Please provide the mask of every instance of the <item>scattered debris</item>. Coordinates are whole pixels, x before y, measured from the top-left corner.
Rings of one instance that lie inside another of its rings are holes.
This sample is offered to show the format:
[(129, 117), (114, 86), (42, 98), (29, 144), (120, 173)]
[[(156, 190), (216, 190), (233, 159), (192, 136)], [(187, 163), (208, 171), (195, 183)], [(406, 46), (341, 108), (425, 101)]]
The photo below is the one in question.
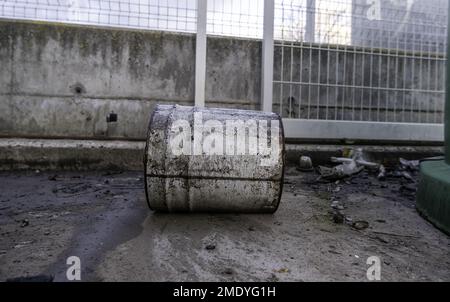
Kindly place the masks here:
[(313, 171), (313, 166), (311, 158), (307, 156), (301, 156), (300, 159), (299, 163), (298, 170), (306, 172)]
[(333, 200), (331, 204), (331, 207), (336, 210), (344, 210), (344, 206), (343, 206), (338, 202), (340, 201), (334, 200)]
[(276, 275), (272, 273), (270, 276), (271, 277), (268, 277), (267, 281), (270, 282), (275, 282), (279, 281), (279, 279)]
[(404, 167), (410, 169), (411, 171), (415, 171), (419, 170), (419, 166), (420, 162), (419, 160), (408, 160), (401, 158), (399, 158), (400, 164)]
[(217, 247), (213, 244), (209, 244), (205, 246), (205, 249), (208, 250), (213, 250)]
[(377, 179), (383, 181), (386, 179), (386, 171), (385, 167), (381, 164), (379, 166), (379, 172), (377, 176)]
[(50, 175), (49, 177), (48, 175), (48, 180), (52, 181), (56, 181), (57, 179), (57, 175)]
[(280, 273), (288, 273), (290, 270), (286, 268), (282, 268), (278, 270), (275, 270), (275, 272)]
[[(318, 166), (319, 177), (316, 181), (323, 179), (323, 180), (332, 181), (340, 180), (358, 174), (366, 169), (373, 172), (377, 172), (377, 180), (384, 181), (388, 177), (403, 178), (411, 182), (415, 182), (415, 177), (419, 168), (420, 160), (408, 160), (401, 158), (399, 158), (400, 165), (393, 171), (387, 172), (386, 167), (382, 164), (368, 161), (364, 157), (363, 150), (359, 148), (354, 151), (345, 148), (343, 152), (344, 157), (331, 157), (330, 161), (338, 165), (331, 168), (323, 166)], [(336, 190), (339, 191), (341, 187), (337, 187)], [(367, 178), (367, 174), (363, 177)]]
[(24, 242), (20, 242), (20, 243), (15, 245), (13, 248), (15, 249), (19, 249), (28, 245), (32, 243), (32, 241), (22, 241)]
[(325, 166), (319, 166), (319, 172), (322, 178), (330, 181), (334, 181), (340, 179), (356, 174), (360, 172), (365, 168), (363, 167), (358, 167), (355, 162), (351, 162), (347, 163), (344, 163), (340, 165), (333, 168), (323, 167)]
[(403, 177), (408, 180), (414, 182), (414, 179), (413, 178), (408, 172), (404, 171), (403, 170), (402, 175)]
[(231, 268), (227, 268), (222, 272), (227, 275), (232, 275), (234, 273), (232, 269)]
[(336, 210), (333, 214), (333, 219), (334, 223), (338, 224), (342, 224), (344, 221), (345, 217), (341, 212), (337, 211)]
[(21, 222), (21, 223), (20, 227), (23, 228), (28, 226), (29, 225), (29, 221), (27, 219), (23, 219)]
[(357, 221), (353, 222), (352, 227), (356, 229), (357, 230), (361, 230), (365, 229), (369, 227), (369, 223), (367, 221), (359, 220), (361, 221)]
[(333, 181), (345, 178), (359, 173), (366, 168), (370, 170), (380, 170), (380, 165), (376, 163), (370, 162), (363, 158), (363, 152), (361, 148), (357, 148), (356, 152), (349, 152), (351, 151), (344, 152), (344, 154), (352, 157), (331, 157), (331, 162), (340, 164), (332, 168), (325, 167), (323, 166), (319, 166), (319, 172), (322, 178), (328, 180)]
[[(415, 160), (406, 160), (402, 158), (399, 159), (400, 164), (388, 172), (386, 168), (383, 164), (369, 161), (364, 158), (362, 149), (358, 148), (355, 152), (347, 150), (343, 154), (350, 157), (331, 157), (329, 161), (339, 165), (332, 167), (319, 166), (318, 171), (320, 175), (315, 181), (316, 184), (311, 183), (311, 187), (316, 190), (321, 186), (317, 183), (322, 179), (327, 181), (325, 183), (333, 181), (334, 185), (328, 185), (326, 192), (323, 190), (319, 190), (318, 194), (327, 193), (322, 198), (331, 200), (331, 209), (332, 221), (337, 224), (344, 223), (357, 230), (363, 230), (369, 228), (369, 222), (361, 220), (354, 221), (343, 213), (345, 209), (343, 205), (338, 201), (349, 192), (356, 190), (345, 185), (354, 185), (358, 186), (363, 185), (367, 187), (376, 186), (383, 188), (393, 187), (407, 198), (404, 199), (414, 200), (417, 191), (416, 184), (417, 172), (419, 165), (419, 161)], [(370, 177), (369, 173), (374, 173), (373, 175), (380, 181), (384, 181), (390, 177), (395, 178), (402, 178), (391, 184), (374, 184)], [(374, 196), (380, 196), (378, 192), (374, 191), (370, 193)], [(384, 219), (376, 222), (385, 223)], [(341, 180), (349, 176), (349, 180)], [(359, 176), (355, 177), (356, 173)]]
[(354, 155), (354, 150), (353, 148), (345, 147), (344, 147), (342, 151), (342, 153), (343, 157), (350, 158), (352, 158)]
[(321, 174), (321, 178), (332, 181), (338, 180), (358, 173), (362, 171), (365, 168), (362, 166), (357, 166), (356, 162), (355, 161), (351, 161), (349, 162), (345, 162), (339, 165), (332, 168), (325, 167), (323, 166), (319, 166), (319, 173)]

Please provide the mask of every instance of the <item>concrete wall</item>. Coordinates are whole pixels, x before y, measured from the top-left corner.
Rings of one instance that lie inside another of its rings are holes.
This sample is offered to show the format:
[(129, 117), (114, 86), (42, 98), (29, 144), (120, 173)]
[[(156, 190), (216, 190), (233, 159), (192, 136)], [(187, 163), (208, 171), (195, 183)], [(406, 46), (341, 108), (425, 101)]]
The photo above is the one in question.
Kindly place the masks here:
[[(0, 169), (126, 169), (141, 170), (143, 149), (149, 116), (156, 103), (194, 105), (195, 36), (187, 34), (107, 28), (24, 21), (0, 20)], [(207, 55), (206, 102), (208, 106), (248, 109), (260, 109), (261, 41), (251, 40), (209, 37)], [(305, 66), (309, 59), (305, 51), (302, 64), (297, 58), (293, 63), (293, 81), (298, 81), (301, 69), (304, 82), (309, 71)], [(311, 70), (317, 79), (319, 56), (323, 72), (328, 60), (326, 52), (311, 51), (312, 66)], [(348, 118), (351, 111), (349, 92), (341, 92), (331, 101), (345, 105), (342, 118)], [(320, 98), (312, 93), (312, 100), (319, 99), (318, 114), (323, 119), (326, 90), (320, 89)], [(279, 47), (275, 49), (275, 80), (281, 77), (281, 51)], [(289, 78), (290, 50), (285, 48), (283, 73), (284, 80)], [(279, 110), (280, 97), (279, 87), (274, 86), (274, 111)], [(339, 84), (349, 83), (348, 74), (338, 75), (336, 79), (333, 72), (330, 80), (338, 80)], [(341, 52), (339, 58), (331, 56), (332, 63), (342, 65), (344, 56)], [(416, 83), (427, 78), (430, 73), (425, 72), (412, 80)], [(398, 100), (394, 94), (382, 100), (393, 106), (392, 100)], [(430, 96), (415, 95), (415, 100), (427, 102)], [(289, 89), (285, 89), (281, 98), (283, 102), (289, 99)], [(352, 54), (347, 54), (347, 70), (351, 69)], [(431, 66), (432, 71), (444, 67), (437, 63)], [(357, 55), (356, 64), (360, 66), (362, 57)], [(299, 48), (295, 48), (294, 57), (299, 58)], [(117, 114), (117, 121), (111, 121), (112, 113)], [(305, 110), (293, 114), (301, 117)], [(436, 96), (433, 101), (440, 102), (440, 96)], [(321, 72), (321, 82), (326, 80)], [(305, 97), (307, 87), (302, 88)], [(291, 113), (282, 111), (284, 116)], [(420, 110), (414, 112), (420, 115)]]
[[(149, 116), (156, 103), (194, 105), (195, 36), (187, 34), (105, 28), (23, 21), (0, 20), (0, 113), (0, 136), (7, 137), (108, 139), (145, 140)], [(223, 38), (208, 38), (206, 96), (207, 106), (222, 107), (235, 107), (245, 109), (258, 109), (260, 94), (260, 57), (261, 47), (258, 41)], [(117, 122), (106, 122), (111, 112), (117, 114)]]
[[(156, 103), (194, 105), (195, 35), (188, 34), (83, 26), (27, 21), (0, 20), (0, 113), (0, 137), (145, 140), (149, 115)], [(307, 46), (293, 45), (297, 47), (275, 47), (274, 68), (274, 79), (288, 81), (292, 73), (292, 82), (313, 82), (321, 85), (294, 85), (287, 85), (274, 85), (274, 111), (285, 117), (317, 118), (322, 119), (421, 122), (442, 122), (444, 93), (404, 92), (388, 91), (396, 85), (392, 76), (397, 71), (406, 77), (397, 78), (397, 87), (443, 90), (443, 72), (445, 65), (441, 57), (432, 57), (419, 60), (409, 55), (394, 62), (393, 56), (361, 54), (361, 49), (325, 49), (318, 50)], [(206, 100), (207, 106), (247, 109), (260, 109), (261, 42), (256, 40), (233, 39), (222, 37), (208, 37), (207, 57)], [(346, 85), (381, 86), (389, 89), (381, 90), (341, 88)], [(117, 114), (117, 122), (106, 122), (111, 113)], [(328, 83), (341, 85), (337, 89)]]

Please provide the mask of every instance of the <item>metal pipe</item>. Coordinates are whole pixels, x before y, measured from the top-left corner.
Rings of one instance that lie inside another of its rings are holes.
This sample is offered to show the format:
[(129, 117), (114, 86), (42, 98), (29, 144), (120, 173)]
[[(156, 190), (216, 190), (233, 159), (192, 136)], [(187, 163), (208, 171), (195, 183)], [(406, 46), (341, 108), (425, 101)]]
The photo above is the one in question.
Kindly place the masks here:
[[(444, 125), (444, 134), (445, 154), (445, 162), (450, 166), (450, 66), (447, 61), (446, 84), (445, 110)], [(449, 12), (448, 16), (447, 39), (447, 60), (450, 55), (450, 49), (449, 45), (450, 39), (450, 33), (449, 29), (450, 25), (450, 4), (448, 7), (448, 12)]]

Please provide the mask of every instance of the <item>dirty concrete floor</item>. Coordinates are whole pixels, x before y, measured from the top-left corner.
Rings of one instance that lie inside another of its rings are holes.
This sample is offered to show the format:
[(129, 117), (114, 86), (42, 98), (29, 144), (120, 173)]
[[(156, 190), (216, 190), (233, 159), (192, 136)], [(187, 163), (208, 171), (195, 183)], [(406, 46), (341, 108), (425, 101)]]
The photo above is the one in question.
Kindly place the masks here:
[[(414, 198), (414, 183), (402, 178), (390, 178), (384, 182), (365, 172), (345, 181), (323, 183), (314, 181), (318, 174), (301, 172), (292, 167), (287, 169), (282, 200), (278, 210), (274, 215), (222, 214), (158, 214), (148, 210), (145, 200), (142, 174), (134, 172), (0, 172), (0, 281), (12, 278), (42, 274), (53, 275), (56, 281), (66, 281), (67, 256), (80, 256), (82, 280), (147, 281), (366, 281), (367, 259), (370, 255), (381, 258), (381, 277), (383, 281), (450, 281), (450, 237), (436, 229), (416, 213)], [(333, 200), (347, 219), (341, 222), (330, 205)], [(357, 229), (351, 225), (356, 221), (368, 221), (368, 228)]]

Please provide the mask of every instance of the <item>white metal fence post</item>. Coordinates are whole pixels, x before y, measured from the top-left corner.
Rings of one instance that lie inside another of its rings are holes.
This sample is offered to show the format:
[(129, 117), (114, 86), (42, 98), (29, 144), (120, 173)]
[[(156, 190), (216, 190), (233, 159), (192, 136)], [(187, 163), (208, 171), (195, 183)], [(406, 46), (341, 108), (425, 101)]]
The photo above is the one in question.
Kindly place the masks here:
[(307, 2), (306, 13), (306, 17), (305, 36), (305, 40), (308, 42), (314, 43), (315, 41), (315, 11), (316, 5), (315, 0), (308, 0)]
[(206, 69), (206, 62), (207, 40), (206, 30), (207, 24), (207, 0), (197, 0), (197, 23), (196, 46), (196, 51), (195, 74), (195, 106), (201, 107), (205, 107), (205, 91)]
[(262, 54), (262, 69), (261, 88), (262, 106), (262, 110), (268, 112), (272, 112), (273, 84), (273, 73), (274, 51), (274, 0), (264, 0), (264, 20), (263, 31)]

